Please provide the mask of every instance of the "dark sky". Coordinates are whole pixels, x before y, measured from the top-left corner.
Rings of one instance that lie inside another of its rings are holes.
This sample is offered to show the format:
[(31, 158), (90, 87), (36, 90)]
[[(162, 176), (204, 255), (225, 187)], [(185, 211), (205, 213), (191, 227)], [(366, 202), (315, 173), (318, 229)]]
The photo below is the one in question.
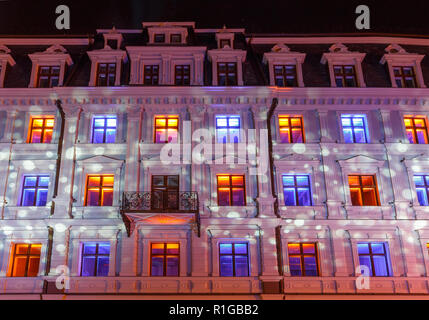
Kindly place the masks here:
[[(141, 28), (141, 21), (195, 21), (198, 27), (221, 27), (224, 23), (229, 27), (245, 27), (248, 33), (349, 33), (362, 32), (355, 29), (355, 6), (362, 4), (368, 5), (371, 11), (371, 30), (364, 32), (429, 35), (429, 0), (408, 0), (396, 5), (394, 1), (382, 0), (321, 0), (317, 1), (295, 0), (263, 0), (257, 1), (243, 0), (99, 0), (0, 0), (0, 34), (81, 34), (94, 33), (96, 28), (111, 28), (113, 24), (118, 28)], [(55, 8), (61, 4), (69, 5), (71, 13), (71, 30), (60, 31), (55, 28)]]

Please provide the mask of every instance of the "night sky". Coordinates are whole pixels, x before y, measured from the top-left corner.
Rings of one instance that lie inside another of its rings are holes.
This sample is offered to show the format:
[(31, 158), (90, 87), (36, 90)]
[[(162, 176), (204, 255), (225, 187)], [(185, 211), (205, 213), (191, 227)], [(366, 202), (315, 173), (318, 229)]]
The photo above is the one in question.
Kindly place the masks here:
[[(195, 21), (198, 28), (219, 28), (224, 24), (228, 27), (245, 27), (247, 33), (270, 33), (274, 34), (307, 33), (380, 33), (429, 35), (429, 0), (406, 0), (395, 6), (395, 1), (381, 0), (374, 1), (358, 0), (325, 0), (313, 1), (297, 0), (293, 1), (287, 0), (278, 1), (270, 0), (251, 1), (235, 0), (121, 0), (0, 0), (0, 34), (83, 34), (94, 33), (96, 28), (110, 28), (114, 25), (118, 28), (141, 28), (141, 21)], [(355, 7), (361, 4), (369, 5), (371, 12), (371, 30), (367, 31), (355, 30)], [(69, 5), (71, 13), (71, 30), (64, 31), (55, 29), (55, 8), (61, 4)]]

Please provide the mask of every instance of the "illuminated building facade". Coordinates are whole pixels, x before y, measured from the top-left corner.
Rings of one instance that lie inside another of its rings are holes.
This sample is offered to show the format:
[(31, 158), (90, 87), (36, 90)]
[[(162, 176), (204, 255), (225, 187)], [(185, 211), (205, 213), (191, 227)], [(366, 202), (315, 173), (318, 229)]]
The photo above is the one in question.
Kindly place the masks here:
[[(428, 39), (411, 37), (291, 36), (247, 35), (244, 29), (198, 29), (193, 22), (173, 23), (143, 23), (142, 30), (99, 30), (91, 37), (1, 37), (0, 45), (0, 298), (10, 299), (51, 298), (84, 299), (166, 299), (243, 299), (362, 298), (401, 295), (425, 298), (429, 293), (429, 150), (428, 146), (429, 84)], [(69, 288), (57, 289), (56, 280), (67, 271)], [(214, 152), (201, 161), (201, 140)], [(201, 137), (199, 129), (209, 129), (211, 142)], [(266, 168), (256, 175), (255, 168)]]

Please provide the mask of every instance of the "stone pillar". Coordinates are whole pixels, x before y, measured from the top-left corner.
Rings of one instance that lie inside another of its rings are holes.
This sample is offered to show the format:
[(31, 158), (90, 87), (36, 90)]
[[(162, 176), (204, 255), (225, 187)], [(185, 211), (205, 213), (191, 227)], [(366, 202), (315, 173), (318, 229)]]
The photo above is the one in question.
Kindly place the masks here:
[(127, 149), (125, 171), (125, 182), (124, 191), (138, 191), (140, 186), (140, 147), (141, 136), (142, 114), (143, 108), (140, 106), (127, 107), (127, 120), (128, 124), (127, 129), (127, 135), (126, 139), (127, 143)]
[(0, 141), (0, 143), (10, 143), (12, 140), (16, 117), (18, 112), (15, 110), (7, 110), (6, 113), (7, 113), (4, 131), (4, 134)]

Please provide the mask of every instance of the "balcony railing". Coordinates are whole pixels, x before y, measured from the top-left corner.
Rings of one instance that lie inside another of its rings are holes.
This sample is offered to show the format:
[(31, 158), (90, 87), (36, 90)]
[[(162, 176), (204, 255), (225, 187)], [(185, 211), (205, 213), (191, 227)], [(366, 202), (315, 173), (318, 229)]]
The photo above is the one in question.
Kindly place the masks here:
[(198, 193), (194, 191), (143, 191), (139, 192), (124, 192), (122, 202), (122, 212), (147, 212), (170, 213), (193, 213), (198, 212)]

